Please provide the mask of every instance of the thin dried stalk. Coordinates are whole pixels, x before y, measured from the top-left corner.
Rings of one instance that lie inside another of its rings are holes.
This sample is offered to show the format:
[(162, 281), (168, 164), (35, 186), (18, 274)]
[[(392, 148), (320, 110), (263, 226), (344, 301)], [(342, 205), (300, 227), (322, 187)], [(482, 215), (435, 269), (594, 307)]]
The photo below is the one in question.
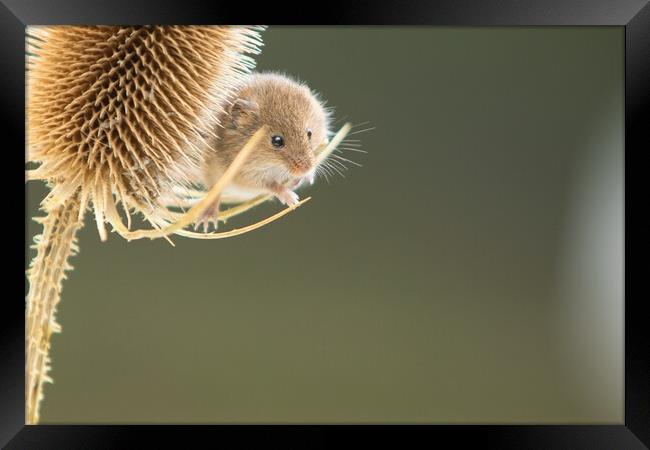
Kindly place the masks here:
[(83, 225), (80, 215), (81, 208), (78, 196), (68, 198), (63, 204), (52, 210), (45, 217), (34, 219), (43, 225), (43, 233), (35, 238), (37, 253), (30, 266), (28, 273), (30, 289), (27, 297), (26, 324), (26, 365), (25, 372), (26, 424), (37, 424), (39, 419), (39, 407), (43, 397), (43, 386), (45, 382), (53, 382), (48, 375), (50, 368), (49, 352), (52, 333), (60, 332), (61, 328), (55, 319), (57, 306), (60, 300), (61, 286), (62, 280), (66, 278), (64, 272), (72, 268), (67, 262), (69, 257), (77, 252), (75, 237), (76, 233)]

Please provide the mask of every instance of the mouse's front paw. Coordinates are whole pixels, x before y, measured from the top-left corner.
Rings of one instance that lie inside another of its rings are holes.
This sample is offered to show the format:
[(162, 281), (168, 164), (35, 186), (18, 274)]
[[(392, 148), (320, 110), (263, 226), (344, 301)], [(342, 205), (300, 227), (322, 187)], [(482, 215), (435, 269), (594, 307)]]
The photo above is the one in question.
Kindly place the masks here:
[(194, 231), (201, 231), (205, 233), (209, 231), (211, 222), (215, 231), (216, 231), (218, 227), (218, 220), (219, 204), (217, 203), (210, 206), (203, 211), (197, 220), (194, 225)]
[(284, 204), (291, 206), (295, 206), (299, 200), (299, 196), (294, 192), (288, 189), (284, 188), (274, 195)]

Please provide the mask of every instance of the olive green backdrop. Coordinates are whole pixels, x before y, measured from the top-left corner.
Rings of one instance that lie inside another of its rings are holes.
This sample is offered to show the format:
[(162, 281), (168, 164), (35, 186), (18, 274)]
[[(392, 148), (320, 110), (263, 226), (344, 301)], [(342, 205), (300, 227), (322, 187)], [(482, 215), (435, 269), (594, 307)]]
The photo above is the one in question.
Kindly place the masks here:
[[(81, 253), (71, 260), (75, 269), (66, 280), (58, 316), (64, 332), (53, 339), (53, 385), (46, 385), (42, 423), (231, 423), (250, 422), (623, 423), (623, 28), (526, 28), (272, 27), (264, 33), (265, 46), (257, 64), (260, 70), (282, 70), (306, 81), (336, 107), (336, 117), (376, 128), (357, 135), (368, 154), (346, 152), (346, 156), (363, 165), (299, 193), (314, 196), (310, 203), (260, 231), (221, 241), (195, 241), (177, 236), (175, 249), (163, 240), (126, 242), (114, 234), (103, 244), (89, 215), (80, 236)], [(28, 215), (35, 215), (46, 188), (39, 183), (28, 184)], [(233, 222), (233, 226), (251, 222), (280, 208), (275, 202)], [(31, 221), (29, 239), (41, 228)]]

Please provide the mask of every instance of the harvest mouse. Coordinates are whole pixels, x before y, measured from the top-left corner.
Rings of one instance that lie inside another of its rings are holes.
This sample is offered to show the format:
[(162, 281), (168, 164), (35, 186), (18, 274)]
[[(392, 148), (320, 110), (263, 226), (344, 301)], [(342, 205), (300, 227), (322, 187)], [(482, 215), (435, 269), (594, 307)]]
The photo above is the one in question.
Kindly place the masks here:
[(220, 202), (241, 202), (262, 194), (274, 194), (283, 204), (296, 205), (299, 197), (294, 191), (304, 180), (313, 183), (316, 169), (315, 149), (328, 140), (329, 114), (313, 92), (305, 85), (297, 82), (286, 76), (272, 73), (249, 74), (243, 84), (234, 94), (232, 102), (220, 116), (220, 125), (216, 130), (216, 137), (212, 139), (203, 173), (203, 183), (207, 190), (217, 181), (250, 138), (261, 126), (266, 125), (269, 130), (252, 152), (231, 184), (225, 188), (221, 196), (206, 211), (199, 221), (207, 228), (208, 221), (216, 222)]

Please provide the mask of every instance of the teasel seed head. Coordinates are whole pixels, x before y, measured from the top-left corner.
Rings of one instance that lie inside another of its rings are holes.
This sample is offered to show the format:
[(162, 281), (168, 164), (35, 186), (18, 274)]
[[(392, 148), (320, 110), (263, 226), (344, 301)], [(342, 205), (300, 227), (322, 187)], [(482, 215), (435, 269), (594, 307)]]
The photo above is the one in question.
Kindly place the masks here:
[(40, 163), (33, 176), (46, 180), (52, 189), (40, 205), (47, 213), (78, 194), (81, 203), (80, 216), (92, 205), (101, 239), (106, 240), (106, 211), (119, 202), (128, 215), (131, 209), (144, 213), (150, 221), (156, 222), (164, 219), (157, 215), (179, 187), (191, 188), (202, 166), (208, 138), (219, 124), (218, 119), (230, 96), (256, 64), (251, 56), (260, 52), (262, 27), (204, 26), (48, 26), (27, 28), (27, 160)]

